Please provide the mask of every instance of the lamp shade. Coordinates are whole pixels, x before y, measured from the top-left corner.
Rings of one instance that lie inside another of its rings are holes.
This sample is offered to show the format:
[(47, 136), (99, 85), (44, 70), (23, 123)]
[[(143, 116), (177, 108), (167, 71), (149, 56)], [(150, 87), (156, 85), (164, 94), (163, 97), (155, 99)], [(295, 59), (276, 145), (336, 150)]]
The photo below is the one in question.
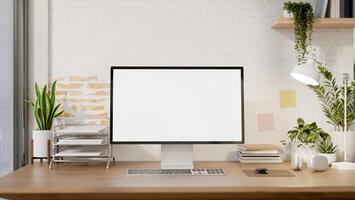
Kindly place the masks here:
[(320, 75), (318, 71), (316, 70), (315, 66), (315, 62), (312, 60), (308, 60), (307, 63), (299, 65), (293, 68), (292, 72), (290, 74), (294, 79), (305, 84), (312, 85), (319, 85)]

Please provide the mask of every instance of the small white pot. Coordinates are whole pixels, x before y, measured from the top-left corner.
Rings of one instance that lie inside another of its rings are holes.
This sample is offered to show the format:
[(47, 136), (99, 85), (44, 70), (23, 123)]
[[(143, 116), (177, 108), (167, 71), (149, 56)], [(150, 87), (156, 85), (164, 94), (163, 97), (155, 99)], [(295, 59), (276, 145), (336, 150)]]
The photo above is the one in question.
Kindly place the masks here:
[[(329, 134), (331, 138), (331, 140), (336, 146), (337, 144), (336, 161), (344, 161), (344, 132), (340, 131), (329, 131)], [(347, 139), (346, 137), (347, 143), (347, 160), (353, 162), (355, 161), (355, 132), (353, 131), (349, 131), (347, 134)]]
[(303, 165), (303, 159), (301, 155), (297, 152), (293, 153), (291, 161), (291, 167), (292, 169), (298, 171), (296, 170), (301, 170)]
[(287, 10), (283, 10), (283, 17), (286, 18), (293, 18), (293, 14), (288, 12)]
[(48, 155), (48, 140), (51, 140), (52, 136), (52, 130), (33, 130), (32, 138), (33, 140), (33, 157), (47, 157)]
[(318, 155), (322, 155), (326, 157), (328, 161), (329, 166), (330, 165), (334, 162), (336, 162), (336, 153), (331, 154), (321, 153)]

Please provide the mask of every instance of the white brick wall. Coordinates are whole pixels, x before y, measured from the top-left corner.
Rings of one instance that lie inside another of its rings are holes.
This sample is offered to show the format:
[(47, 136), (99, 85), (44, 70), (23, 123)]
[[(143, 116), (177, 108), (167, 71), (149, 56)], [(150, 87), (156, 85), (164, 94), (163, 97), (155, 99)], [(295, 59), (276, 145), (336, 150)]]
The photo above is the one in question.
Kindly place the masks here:
[[(51, 22), (51, 79), (63, 77), (67, 80), (71, 76), (89, 77), (96, 76), (99, 82), (109, 83), (109, 66), (115, 65), (228, 65), (245, 67), (245, 102), (246, 142), (251, 143), (269, 142), (277, 144), (279, 140), (285, 138), (287, 130), (294, 125), (296, 118), (301, 116), (310, 121), (316, 121), (326, 129), (330, 128), (326, 124), (318, 102), (310, 90), (290, 78), (289, 73), (296, 62), (293, 47), (293, 29), (271, 29), (272, 22), (281, 16), (283, 1), (275, 0), (52, 0), (50, 6)], [(314, 32), (313, 43), (320, 46), (326, 52), (328, 64), (339, 71), (346, 71), (352, 74), (352, 29), (321, 29)], [(159, 145), (126, 146), (122, 145), (114, 149), (120, 160), (159, 160)], [(231, 152), (235, 149), (235, 145), (195, 145), (195, 160), (223, 160), (230, 159)], [(297, 109), (279, 109), (279, 93), (280, 89), (297, 90)], [(274, 112), (275, 130), (266, 132), (257, 132), (257, 114)]]

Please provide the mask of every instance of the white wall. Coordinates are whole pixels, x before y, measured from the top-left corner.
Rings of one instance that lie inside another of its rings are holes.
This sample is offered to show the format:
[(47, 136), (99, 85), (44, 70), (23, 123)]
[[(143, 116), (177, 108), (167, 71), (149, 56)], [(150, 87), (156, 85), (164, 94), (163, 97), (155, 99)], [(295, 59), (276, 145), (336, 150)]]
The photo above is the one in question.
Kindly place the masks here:
[(0, 92), (1, 90), (0, 99), (0, 177), (12, 171), (13, 169), (13, 101), (13, 68), (14, 64), (13, 62), (14, 54), (13, 56), (14, 44), (14, 4), (12, 0), (2, 0), (0, 3), (0, 32), (1, 30), (0, 39)]
[[(317, 121), (324, 129), (329, 129), (321, 112), (319, 103), (311, 91), (303, 85), (296, 82), (290, 78), (289, 73), (296, 62), (293, 46), (293, 29), (271, 29), (274, 20), (281, 16), (283, 1), (279, 0), (107, 0), (51, 0), (50, 5), (50, 51), (49, 55), (50, 79), (68, 80), (71, 76), (90, 77), (101, 83), (109, 83), (109, 66), (114, 65), (206, 65), (211, 66), (228, 65), (245, 67), (245, 118), (247, 143), (278, 143), (280, 139), (286, 138), (286, 133), (294, 124), (297, 117), (302, 116), (308, 121)], [(352, 54), (352, 29), (316, 29), (313, 35), (313, 45), (319, 45), (326, 52), (328, 65), (340, 71), (352, 74), (353, 59)], [(123, 160), (159, 160), (159, 145), (123, 146), (115, 147), (116, 156)], [(194, 157), (198, 160), (221, 160), (230, 159), (231, 152), (235, 149), (235, 145), (196, 145)], [(279, 108), (279, 90), (297, 90), (297, 108)], [(257, 115), (261, 113), (274, 113), (275, 129), (271, 131), (257, 131)], [(108, 98), (106, 94), (103, 112), (108, 112)], [(80, 88), (80, 94), (88, 95), (86, 89)], [(66, 105), (67, 111), (70, 112), (70, 105)]]

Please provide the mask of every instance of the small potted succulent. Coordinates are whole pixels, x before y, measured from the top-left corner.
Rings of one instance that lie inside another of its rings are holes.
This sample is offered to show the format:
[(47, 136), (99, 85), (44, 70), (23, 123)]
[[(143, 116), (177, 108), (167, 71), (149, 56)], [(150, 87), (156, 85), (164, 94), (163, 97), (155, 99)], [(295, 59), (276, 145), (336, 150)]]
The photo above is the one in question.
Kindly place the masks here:
[(320, 141), (318, 145), (318, 150), (320, 155), (324, 155), (328, 160), (329, 165), (336, 161), (336, 156), (337, 146), (332, 143), (329, 137), (328, 139), (324, 141)]
[(45, 84), (42, 89), (35, 83), (35, 101), (30, 103), (33, 107), (33, 111), (35, 119), (37, 125), (37, 129), (33, 131), (32, 140), (33, 138), (33, 157), (37, 157), (39, 158), (43, 157), (47, 157), (48, 153), (48, 147), (47, 149), (48, 140), (50, 140), (52, 136), (52, 126), (54, 119), (63, 113), (63, 111), (60, 111), (60, 104), (56, 104), (56, 81), (52, 85), (50, 92)]
[(315, 122), (308, 124), (305, 123), (303, 119), (299, 118), (297, 120), (297, 126), (292, 129), (293, 130), (288, 131), (288, 136), (291, 142), (295, 142), (296, 143), (298, 148), (297, 153), (300, 154), (303, 159), (304, 163), (308, 164), (309, 158), (313, 155), (317, 154), (317, 151), (316, 146), (318, 142), (327, 140), (329, 138), (329, 134), (324, 131), (320, 128), (319, 128)]

